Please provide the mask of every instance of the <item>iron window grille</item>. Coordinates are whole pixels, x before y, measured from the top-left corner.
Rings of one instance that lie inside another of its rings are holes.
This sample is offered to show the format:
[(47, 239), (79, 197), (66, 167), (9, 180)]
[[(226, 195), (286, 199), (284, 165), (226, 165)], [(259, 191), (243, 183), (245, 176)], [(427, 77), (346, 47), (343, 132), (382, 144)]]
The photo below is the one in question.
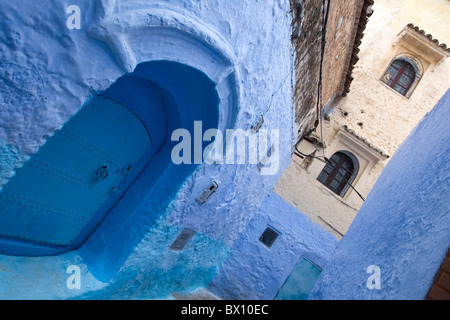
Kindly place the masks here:
[(343, 152), (337, 152), (330, 159), (331, 163), (327, 163), (326, 165), (320, 174), (318, 180), (329, 189), (338, 195), (342, 197), (345, 195), (350, 185), (353, 181), (356, 176), (357, 170), (357, 165), (354, 161), (350, 156)]
[(416, 72), (414, 68), (410, 63), (405, 60), (401, 59), (397, 59), (392, 62), (390, 66), (382, 78), (383, 82), (396, 91), (406, 97), (410, 91), (414, 84), (416, 79)]

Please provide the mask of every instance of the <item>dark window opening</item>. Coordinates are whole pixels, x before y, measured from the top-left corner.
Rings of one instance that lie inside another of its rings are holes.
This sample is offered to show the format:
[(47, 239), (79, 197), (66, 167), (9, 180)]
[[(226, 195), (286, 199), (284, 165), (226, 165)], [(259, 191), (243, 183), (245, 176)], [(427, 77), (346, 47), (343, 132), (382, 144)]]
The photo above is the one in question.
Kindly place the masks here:
[(271, 248), (278, 237), (279, 235), (280, 234), (271, 228), (269, 226), (264, 232), (259, 239), (259, 241), (260, 241), (268, 247)]
[(407, 96), (414, 83), (416, 79), (416, 72), (414, 68), (410, 63), (402, 59), (394, 60), (384, 75), (382, 81), (396, 91), (404, 96)]
[(330, 159), (331, 163), (327, 164), (319, 175), (318, 180), (323, 184), (329, 189), (338, 195), (343, 197), (348, 189), (349, 185), (353, 182), (357, 172), (357, 169), (353, 160), (350, 156), (342, 152), (337, 152)]

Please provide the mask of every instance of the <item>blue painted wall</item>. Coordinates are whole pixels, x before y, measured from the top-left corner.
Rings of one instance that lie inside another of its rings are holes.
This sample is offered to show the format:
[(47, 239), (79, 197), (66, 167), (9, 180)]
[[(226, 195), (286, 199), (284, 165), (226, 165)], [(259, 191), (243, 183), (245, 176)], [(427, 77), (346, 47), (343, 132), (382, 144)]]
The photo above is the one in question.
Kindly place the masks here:
[[(270, 300), (274, 299), (278, 291), (290, 275), (301, 258), (305, 258), (321, 268), (325, 267), (328, 260), (336, 248), (338, 241), (335, 237), (314, 223), (306, 216), (288, 204), (279, 196), (273, 192), (270, 192), (259, 209), (257, 214), (252, 220), (231, 249), (230, 255), (219, 272), (210, 285), (211, 292), (226, 299), (236, 299), (253, 300), (257, 299)], [(259, 241), (261, 236), (268, 226), (280, 233), (280, 234), (271, 248)]]
[[(449, 123), (450, 91), (448, 91), (435, 108), (429, 113), (404, 142), (384, 170), (346, 235), (339, 244), (329, 264), (323, 271), (310, 297), (312, 299), (424, 299), (447, 252), (450, 242), (450, 148), (449, 144), (450, 138)], [(380, 270), (380, 289), (368, 289), (367, 281), (374, 273), (366, 273), (370, 265), (378, 266)]]
[[(165, 97), (172, 108), (170, 130), (180, 126), (189, 128), (195, 120), (205, 120), (223, 131), (228, 128), (249, 130), (264, 112), (264, 129), (280, 129), (280, 160), (278, 172), (272, 176), (261, 176), (254, 164), (234, 165), (203, 165), (191, 167), (178, 166), (168, 163), (171, 148), (168, 144), (154, 160), (153, 167), (148, 167), (94, 234), (78, 250), (52, 257), (27, 257), (0, 255), (0, 299), (141, 298), (170, 298), (173, 293), (207, 286), (232, 252), (236, 241), (256, 214), (267, 193), (271, 190), (290, 161), (295, 134), (292, 99), (293, 66), (290, 42), (291, 20), (289, 0), (276, 0), (269, 6), (263, 1), (175, 0), (165, 1), (125, 0), (76, 1), (81, 10), (82, 21), (81, 30), (68, 30), (66, 8), (75, 3), (71, 0), (34, 2), (19, 0), (4, 3), (0, 8), (0, 78), (3, 97), (1, 104), (0, 148), (1, 184), (5, 184), (18, 168), (95, 93), (106, 90), (120, 77), (135, 70), (143, 76), (152, 75), (151, 79), (167, 91)], [(188, 66), (211, 81), (219, 99), (217, 111), (192, 109), (199, 97), (188, 89), (199, 85), (199, 76), (180, 82), (186, 74), (173, 65), (158, 64), (159, 69), (147, 70), (144, 64), (149, 61), (163, 61)], [(183, 228), (195, 230), (196, 234), (181, 253), (167, 250)], [(81, 267), (81, 289), (67, 289), (67, 268), (72, 265)], [(212, 180), (217, 181), (220, 189), (202, 206), (194, 201)], [(272, 295), (276, 285), (270, 280), (271, 291), (262, 293)], [(278, 282), (289, 274), (287, 269)], [(298, 260), (292, 259), (292, 268)]]

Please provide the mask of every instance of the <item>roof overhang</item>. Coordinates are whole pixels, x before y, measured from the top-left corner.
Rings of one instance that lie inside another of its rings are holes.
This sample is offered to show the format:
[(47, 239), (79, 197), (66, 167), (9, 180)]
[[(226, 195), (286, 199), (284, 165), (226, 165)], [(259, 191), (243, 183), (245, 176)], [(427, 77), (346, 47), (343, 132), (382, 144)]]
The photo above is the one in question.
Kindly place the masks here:
[(433, 36), (420, 29), (412, 24), (408, 24), (399, 34), (397, 40), (394, 44), (394, 46), (400, 45), (420, 56), (428, 61), (436, 67), (441, 64), (444, 60), (450, 56), (450, 50), (445, 43), (440, 44), (438, 40), (433, 38)]

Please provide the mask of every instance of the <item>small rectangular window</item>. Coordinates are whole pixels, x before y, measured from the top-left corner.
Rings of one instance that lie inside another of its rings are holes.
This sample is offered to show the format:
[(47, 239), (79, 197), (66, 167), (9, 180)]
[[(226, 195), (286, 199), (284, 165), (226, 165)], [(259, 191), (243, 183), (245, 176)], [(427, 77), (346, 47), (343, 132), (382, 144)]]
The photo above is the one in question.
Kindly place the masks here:
[(276, 240), (280, 234), (276, 231), (269, 227), (264, 231), (264, 232), (259, 239), (259, 241), (260, 241), (268, 247), (271, 248)]
[(196, 232), (189, 229), (183, 229), (183, 230), (177, 238), (173, 243), (170, 248), (170, 250), (178, 251), (182, 251), (189, 241), (193, 236)]

